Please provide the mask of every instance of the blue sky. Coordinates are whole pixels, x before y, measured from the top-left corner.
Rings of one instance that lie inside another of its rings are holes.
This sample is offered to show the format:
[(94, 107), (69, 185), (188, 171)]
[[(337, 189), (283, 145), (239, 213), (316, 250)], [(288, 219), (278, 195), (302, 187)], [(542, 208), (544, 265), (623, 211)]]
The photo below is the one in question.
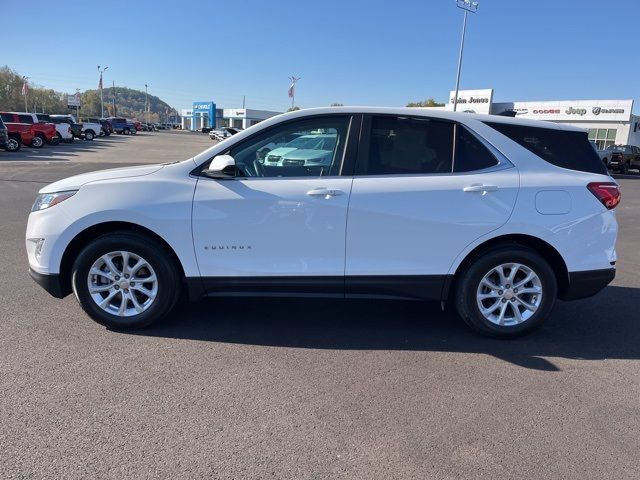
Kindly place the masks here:
[[(402, 106), (409, 101), (433, 97), (444, 102), (454, 85), (462, 17), (453, 0), (337, 1), (243, 0), (213, 1), (128, 1), (124, 8), (111, 1), (96, 9), (87, 7), (87, 2), (66, 1), (62, 10), (48, 1), (32, 0), (27, 14), (24, 0), (2, 0), (2, 18), (19, 20), (3, 22), (4, 41), (0, 62), (31, 78), (33, 83), (67, 92), (98, 87), (97, 65), (108, 65), (104, 83), (143, 89), (146, 82), (151, 92), (178, 108), (190, 106), (193, 100), (215, 100), (219, 107), (239, 107), (245, 94), (248, 108), (280, 110), (288, 108), (288, 77), (293, 74), (302, 77), (298, 85), (296, 104), (303, 108), (330, 104)], [(480, 10), (469, 19), (461, 88), (495, 88), (495, 101), (632, 98), (640, 103), (640, 3), (636, 0), (537, 0), (480, 0)]]

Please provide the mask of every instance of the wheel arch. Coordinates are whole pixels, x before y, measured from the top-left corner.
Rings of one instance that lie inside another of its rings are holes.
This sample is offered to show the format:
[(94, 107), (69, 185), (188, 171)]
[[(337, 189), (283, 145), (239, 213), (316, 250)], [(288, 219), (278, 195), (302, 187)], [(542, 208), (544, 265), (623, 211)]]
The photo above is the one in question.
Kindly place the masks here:
[(519, 246), (529, 248), (542, 256), (549, 264), (555, 274), (558, 285), (558, 297), (562, 298), (569, 285), (569, 275), (567, 266), (562, 256), (555, 247), (538, 237), (524, 234), (507, 234), (489, 239), (477, 246), (469, 252), (458, 266), (455, 272), (445, 284), (443, 289), (442, 298), (446, 300), (451, 297), (451, 292), (454, 292), (460, 277), (468, 267), (475, 259), (489, 251), (504, 246)]
[(74, 262), (77, 256), (84, 247), (92, 240), (98, 237), (109, 233), (122, 232), (134, 232), (151, 238), (162, 246), (171, 257), (177, 267), (181, 282), (185, 282), (185, 272), (182, 263), (172, 247), (158, 234), (147, 228), (133, 223), (121, 221), (111, 221), (95, 224), (86, 228), (77, 234), (69, 243), (63, 253), (60, 265), (60, 282), (64, 296), (72, 292), (71, 282), (71, 270)]

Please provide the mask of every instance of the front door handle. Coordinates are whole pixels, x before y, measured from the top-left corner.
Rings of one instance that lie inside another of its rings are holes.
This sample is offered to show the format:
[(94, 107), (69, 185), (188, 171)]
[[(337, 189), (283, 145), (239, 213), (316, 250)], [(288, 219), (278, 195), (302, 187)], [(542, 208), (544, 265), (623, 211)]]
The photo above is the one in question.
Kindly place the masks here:
[(338, 189), (316, 188), (307, 192), (307, 195), (312, 196), (319, 196), (327, 198), (342, 195), (346, 192)]
[(481, 193), (492, 192), (497, 191), (499, 188), (495, 185), (491, 185), (475, 184), (465, 187), (464, 187), (463, 191), (466, 192), (483, 192)]

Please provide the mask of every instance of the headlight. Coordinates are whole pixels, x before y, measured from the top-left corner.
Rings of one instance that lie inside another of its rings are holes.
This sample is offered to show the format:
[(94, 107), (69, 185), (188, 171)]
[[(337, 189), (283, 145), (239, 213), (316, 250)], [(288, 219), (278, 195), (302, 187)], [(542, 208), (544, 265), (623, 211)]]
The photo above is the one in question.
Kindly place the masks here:
[(73, 196), (78, 190), (74, 190), (72, 191), (66, 191), (51, 193), (39, 194), (36, 199), (32, 207), (31, 212), (39, 211), (53, 206), (60, 203), (69, 198)]

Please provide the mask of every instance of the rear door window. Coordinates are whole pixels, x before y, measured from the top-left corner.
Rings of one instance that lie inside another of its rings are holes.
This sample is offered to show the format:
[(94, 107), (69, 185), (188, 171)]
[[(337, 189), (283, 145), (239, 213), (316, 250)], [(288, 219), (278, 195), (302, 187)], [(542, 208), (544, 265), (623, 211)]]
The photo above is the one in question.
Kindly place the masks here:
[(11, 114), (6, 113), (2, 113), (0, 116), (4, 122), (9, 122), (9, 123), (13, 122), (13, 115)]
[(30, 115), (18, 115), (19, 121), (20, 123), (24, 123), (33, 124), (33, 117)]
[(494, 122), (484, 122), (489, 126), (501, 133), (549, 163), (559, 167), (579, 171), (598, 174), (606, 174), (606, 168), (593, 148), (589, 143), (587, 132), (553, 129), (541, 127), (533, 127), (514, 124)]
[(423, 118), (384, 116), (374, 116), (371, 121), (370, 138), (368, 149), (368, 154), (362, 155), (358, 162), (356, 175), (407, 175), (445, 173), (451, 173), (452, 169), (454, 129), (454, 124), (450, 122), (434, 120)]

